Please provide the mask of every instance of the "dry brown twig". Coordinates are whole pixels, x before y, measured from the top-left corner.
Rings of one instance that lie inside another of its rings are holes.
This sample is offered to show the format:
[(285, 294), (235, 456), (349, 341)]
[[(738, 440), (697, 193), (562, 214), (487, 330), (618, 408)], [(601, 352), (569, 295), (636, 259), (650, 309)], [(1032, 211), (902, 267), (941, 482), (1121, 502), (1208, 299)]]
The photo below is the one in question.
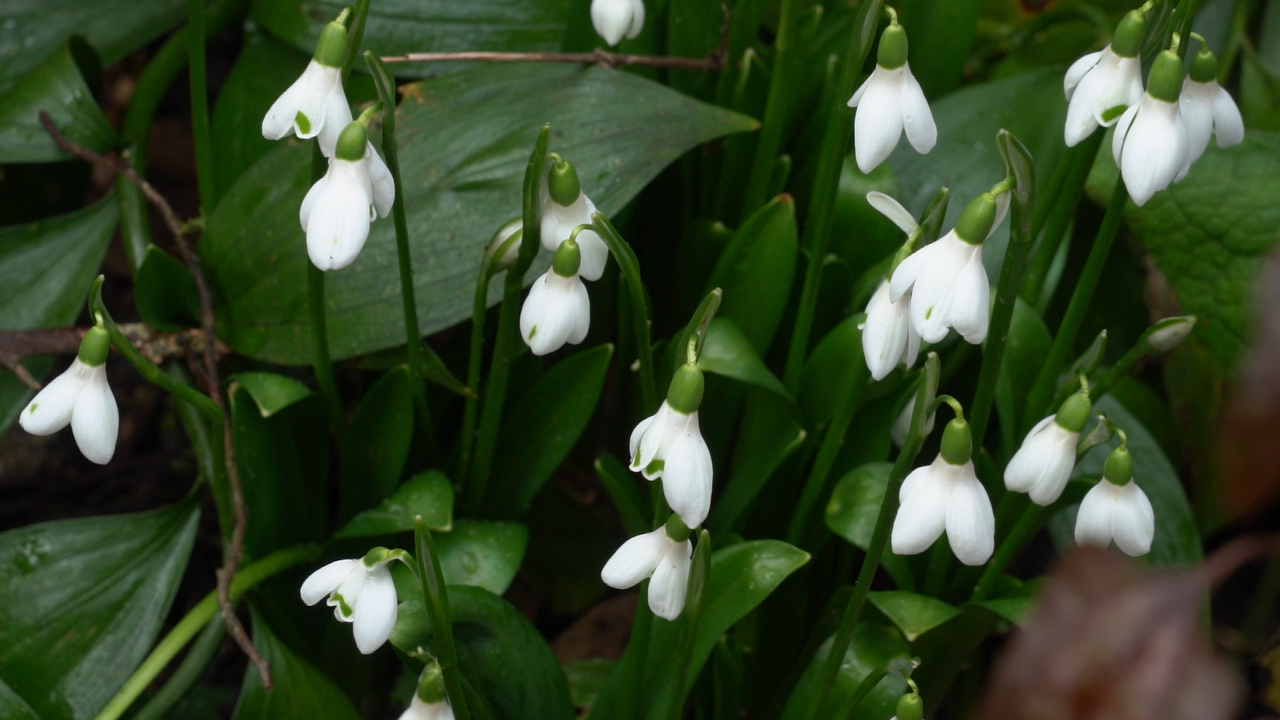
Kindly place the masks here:
[[(88, 328), (63, 327), (0, 331), (0, 365), (10, 370), (32, 389), (38, 391), (43, 387), (20, 362), (27, 357), (51, 355), (75, 355)], [(158, 364), (170, 359), (185, 358), (195, 352), (204, 352), (205, 338), (202, 329), (170, 333), (158, 332), (143, 323), (125, 323), (118, 326), (120, 330), (148, 361)], [(229, 349), (219, 342), (217, 353), (219, 359), (229, 353)]]
[(224, 462), (232, 497), (235, 520), (231, 539), (226, 550), (224, 564), (217, 572), (217, 595), (222, 617), (229, 633), (256, 667), (265, 689), (272, 690), (269, 662), (257, 651), (236, 614), (229, 595), (230, 585), (242, 559), (247, 517), (247, 509), (235, 454), (231, 420), (222, 392), (217, 366), (218, 357), (215, 316), (212, 295), (202, 271), (201, 261), (186, 239), (184, 226), (166, 199), (126, 161), (117, 157), (104, 155), (74, 143), (61, 134), (46, 111), (40, 111), (40, 119), (47, 132), (62, 149), (93, 164), (108, 168), (121, 174), (139, 188), (143, 195), (160, 213), (173, 238), (178, 251), (194, 277), (201, 305), (201, 330), (205, 341), (202, 348), (203, 372), (207, 393), (222, 411), (225, 455)]

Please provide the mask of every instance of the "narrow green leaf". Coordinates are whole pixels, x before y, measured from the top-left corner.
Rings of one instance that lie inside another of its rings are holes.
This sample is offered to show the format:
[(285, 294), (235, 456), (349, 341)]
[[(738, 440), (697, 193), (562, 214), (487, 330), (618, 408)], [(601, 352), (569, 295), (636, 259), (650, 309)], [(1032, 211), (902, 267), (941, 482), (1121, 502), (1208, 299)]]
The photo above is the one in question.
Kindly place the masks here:
[(708, 283), (708, 288), (719, 287), (725, 292), (718, 317), (733, 320), (760, 356), (766, 355), (785, 312), (793, 281), (798, 250), (794, 200), (784, 193), (751, 214), (735, 232), (722, 252)]
[(60, 133), (75, 143), (100, 152), (109, 150), (117, 140), (115, 133), (95, 101), (85, 76), (95, 81), (100, 71), (97, 59), (92, 50), (79, 37), (72, 37), (39, 64), (21, 77), (11, 89), (0, 97), (0, 162), (7, 163), (49, 162), (70, 159), (70, 155), (59, 148), (42, 124), (39, 115), (40, 111), (47, 111)]
[(407, 367), (401, 366), (389, 371), (371, 387), (357, 407), (342, 443), (342, 466), (340, 472), (340, 516), (346, 518), (375, 505), (392, 494), (399, 483), (410, 448), (414, 426), (411, 378)]
[(237, 373), (229, 378), (233, 383), (237, 383), (247, 391), (256, 404), (262, 417), (266, 418), (313, 394), (312, 390), (296, 379), (275, 373), (260, 371)]
[(1018, 436), (1018, 429), (1029, 427), (1040, 418), (1021, 418), (1026, 400), (1035, 382), (1052, 341), (1048, 328), (1033, 308), (1019, 298), (1014, 308), (1001, 371), (997, 378), (996, 391), (996, 406), (1003, 436), (1006, 455), (1011, 456), (1013, 449), (1019, 446), (1023, 438)]
[[(416, 516), (423, 516), (429, 530), (448, 532), (453, 526), (454, 489), (452, 484), (444, 474), (435, 470), (429, 470), (416, 475), (401, 485), (388, 497), (375, 507), (358, 514), (335, 534), (334, 538), (353, 537), (365, 537), (413, 531)], [(438, 537), (442, 543), (445, 534)]]

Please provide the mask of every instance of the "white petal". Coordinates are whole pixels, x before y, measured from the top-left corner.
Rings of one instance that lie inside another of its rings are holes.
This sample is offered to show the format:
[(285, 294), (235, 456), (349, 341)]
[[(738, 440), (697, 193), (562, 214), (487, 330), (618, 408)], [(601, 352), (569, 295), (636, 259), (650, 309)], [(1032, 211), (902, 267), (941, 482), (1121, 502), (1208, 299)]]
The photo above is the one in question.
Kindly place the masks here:
[(522, 309), (520, 323), (522, 337), (535, 355), (545, 355), (555, 351), (574, 338), (580, 341), (585, 334), (585, 324), (589, 322), (589, 298), (579, 277), (563, 278), (551, 270), (535, 281)]
[(447, 699), (440, 702), (427, 703), (420, 698), (415, 693), (411, 700), (410, 706), (401, 714), (398, 720), (454, 720), (454, 715), (450, 704)]
[(365, 162), (332, 159), (324, 188), (318, 190), (308, 205), (308, 215), (306, 227), (308, 253), (313, 263), (321, 270), (341, 269), (354, 261), (368, 237), (370, 223), (371, 187)]
[(627, 31), (626, 38), (631, 39), (637, 38), (643, 28), (645, 17), (645, 8), (642, 0), (632, 0), (632, 12), (630, 25)]
[(77, 445), (86, 458), (98, 464), (107, 464), (113, 456), (118, 434), (119, 418), (117, 405), (108, 384), (104, 365), (91, 368), (91, 373), (77, 399), (72, 413), (71, 424)]
[(688, 421), (688, 416), (676, 412), (664, 400), (651, 425), (640, 439), (639, 450), (633, 460), (632, 470), (642, 472), (645, 478), (651, 480), (662, 477), (664, 472), (660, 469), (652, 473), (649, 469), (650, 465), (659, 460), (665, 461), (665, 453), (669, 440), (681, 432)]
[(305, 90), (302, 86), (303, 82), (306, 77), (305, 73), (300, 77), (275, 100), (264, 117), (262, 125), (262, 134), (266, 139), (277, 140), (293, 133), (294, 129), (294, 123), (300, 104), (300, 99)]
[(370, 654), (383, 645), (389, 638), (397, 620), (398, 608), (396, 590), (390, 571), (384, 563), (367, 570), (364, 586), (359, 594), (354, 613), (353, 628), (355, 642), (361, 654)]
[(946, 517), (946, 530), (951, 547), (957, 558), (966, 565), (981, 565), (991, 557), (994, 549), (995, 520), (990, 500), (978, 479), (970, 462), (961, 467), (952, 485)]
[[(326, 103), (335, 83), (340, 81), (340, 69), (328, 67), (312, 60), (299, 78), (276, 102), (269, 110), (263, 124), (264, 135), (272, 139), (278, 139), (289, 133), (276, 134), (282, 118), (287, 118), (291, 129), (299, 138), (306, 139), (318, 135), (326, 121)], [(275, 137), (267, 134), (270, 129)]]
[(919, 277), (912, 287), (910, 306), (912, 324), (925, 342), (936, 343), (945, 338), (949, 329), (955, 285), (961, 273), (975, 252), (973, 246), (959, 239), (952, 231), (931, 246), (937, 248), (935, 254), (921, 270)]
[(590, 10), (592, 21), (597, 33), (611, 46), (617, 45), (630, 27), (632, 19), (632, 8), (629, 0), (593, 0)]
[(1051, 416), (1048, 423), (1042, 422), (1036, 426), (1040, 430), (1028, 436), (1006, 468), (1005, 481), (1007, 488), (1021, 492), (1028, 492), (1032, 501), (1043, 506), (1051, 505), (1061, 494), (1074, 468), (1076, 448), (1080, 434), (1067, 431), (1055, 422)]
[[(577, 239), (581, 255), (579, 274), (583, 279), (590, 281), (598, 280), (602, 276), (606, 266), (609, 254), (607, 245), (594, 230), (583, 230), (578, 234)], [(582, 204), (581, 210), (576, 213), (581, 219), (580, 224), (591, 224), (591, 215), (596, 212), (596, 207), (583, 193), (578, 201)]]
[(1189, 144), (1185, 127), (1176, 104), (1160, 101), (1148, 95), (1143, 100), (1128, 132), (1121, 151), (1120, 168), (1127, 188), (1135, 204), (1142, 206), (1156, 193), (1169, 185), (1186, 162), (1189, 152)]
[[(641, 439), (657, 417), (657, 413), (644, 419), (634, 428), (629, 440), (629, 449), (631, 457), (631, 465), (630, 469), (633, 471), (639, 471), (643, 465), (637, 465), (637, 451), (640, 446)], [(644, 465), (648, 465), (646, 460)], [(665, 406), (665, 400), (663, 404)]]
[(373, 203), (379, 217), (386, 217), (390, 212), (394, 203), (395, 195), (394, 180), (385, 162), (378, 154), (371, 143), (368, 143), (366, 153), (368, 174), (371, 182)]
[(902, 261), (894, 271), (890, 281), (890, 300), (897, 303), (906, 293), (910, 291), (919, 278), (924, 269), (933, 263), (941, 253), (940, 240), (917, 250)]
[(877, 191), (867, 192), (866, 198), (869, 204), (893, 223), (908, 236), (918, 228), (918, 224), (910, 212), (895, 199), (885, 193)]
[(946, 487), (940, 484), (936, 474), (937, 461), (932, 465), (918, 468), (908, 475), (900, 490), (901, 503), (892, 529), (891, 546), (896, 555), (910, 555), (922, 552), (935, 542), (945, 529), (949, 494)]
[(1015, 492), (1028, 492), (1038, 479), (1042, 469), (1045, 445), (1053, 440), (1045, 436), (1044, 432), (1055, 419), (1055, 415), (1050, 415), (1040, 421), (1029, 431), (1022, 444), (1006, 466), (1004, 477), (1006, 488)]
[(301, 587), (300, 593), (302, 601), (309, 606), (314, 605), (335, 591), (353, 570), (359, 569), (361, 561), (357, 559), (347, 559), (334, 561), (320, 568), (307, 577)]
[(652, 575), (659, 562), (668, 539), (665, 534), (665, 528), (661, 527), (654, 531), (630, 538), (619, 548), (607, 562), (601, 572), (601, 578), (604, 583), (617, 589), (626, 589), (638, 584)]
[(1151, 503), (1145, 494), (1133, 480), (1116, 491), (1114, 511), (1112, 519), (1112, 534), (1116, 544), (1126, 554), (1136, 557), (1147, 554), (1150, 550), (1154, 536), (1155, 526), (1154, 512)]
[(695, 411), (682, 434), (676, 437), (666, 450), (663, 474), (663, 488), (666, 499), (672, 510), (677, 513), (688, 527), (693, 528), (700, 526), (708, 514), (711, 500), (713, 477), (712, 459), (708, 448), (700, 433)]
[(1116, 126), (1113, 136), (1112, 151), (1114, 160), (1118, 167), (1121, 159), (1124, 144), (1138, 111), (1139, 105), (1136, 104), (1131, 106), (1123, 113)]
[(908, 65), (903, 65), (904, 76), (901, 99), (902, 123), (909, 142), (916, 151), (922, 154), (928, 154), (936, 144), (937, 136), (937, 128), (921, 86), (911, 73)]
[(305, 196), (299, 211), (299, 217), (301, 226), (305, 232), (308, 226), (311, 212), (315, 206), (318, 199), (325, 194), (330, 175), (327, 173), (314, 183)]
[[(905, 353), (904, 362), (907, 369), (911, 369), (916, 362), (921, 344), (922, 339), (910, 323), (908, 315), (908, 320), (906, 324), (908, 335), (907, 347)], [(907, 303), (909, 313), (909, 299), (902, 301)]]
[(1110, 544), (1113, 513), (1116, 505), (1115, 499), (1118, 488), (1107, 480), (1103, 479), (1087, 492), (1078, 510), (1074, 535), (1077, 545), (1092, 545), (1104, 547)]
[(903, 129), (902, 91), (903, 69), (887, 70), (876, 65), (855, 115), (854, 128), (855, 155), (859, 168), (865, 173), (869, 173), (889, 156), (897, 144)]
[(334, 608), (335, 619), (344, 622), (353, 622), (357, 605), (361, 594), (365, 588), (368, 571), (362, 560), (357, 560), (356, 564), (329, 597), (325, 604)]
[(1187, 132), (1192, 162), (1200, 157), (1208, 146), (1214, 129), (1214, 112), (1211, 86), (1207, 83), (1199, 83), (1187, 79), (1179, 98), (1179, 107)]
[(1219, 147), (1226, 148), (1236, 145), (1243, 141), (1245, 129), (1241, 113), (1234, 100), (1224, 88), (1217, 87), (1213, 100), (1214, 131)]
[(1101, 50), (1081, 57), (1070, 66), (1064, 77), (1064, 92), (1067, 99), (1071, 99), (1077, 86), (1082, 78), (1095, 67), (1102, 54)]
[(1140, 101), (1143, 96), (1139, 58), (1124, 58), (1112, 54), (1110, 60), (1105, 59), (1099, 63), (1100, 67), (1105, 64), (1109, 67), (1109, 71), (1100, 76), (1100, 83), (1095, 91), (1093, 108), (1096, 121), (1100, 126), (1107, 127), (1115, 123), (1115, 118), (1108, 120), (1104, 117), (1108, 112), (1117, 107), (1132, 105)]
[(981, 246), (974, 246), (974, 250), (969, 260), (960, 271), (953, 292), (948, 321), (963, 337), (970, 344), (981, 344), (986, 338), (989, 322), (989, 298), (990, 290), (982, 258)]
[(866, 309), (867, 317), (863, 328), (861, 340), (867, 367), (873, 379), (878, 381), (887, 376), (897, 365), (905, 350), (910, 332), (909, 299), (905, 298), (897, 304), (889, 301), (888, 282), (882, 282), (873, 295)]
[[(691, 565), (692, 544), (687, 540), (682, 543), (675, 543), (664, 537), (667, 547), (652, 574), (652, 578), (648, 588), (648, 604), (655, 615), (673, 622), (682, 612), (686, 598)], [(659, 528), (660, 532), (665, 532), (664, 528)]]
[(342, 132), (354, 120), (339, 76), (332, 88), (325, 97), (323, 122), (319, 132), (316, 137), (318, 145), (324, 157), (333, 157), (338, 140)]
[(579, 344), (584, 340), (589, 330), (590, 322), (590, 302), (587, 289), (580, 279), (575, 278), (576, 282), (573, 283), (568, 310), (570, 324), (566, 341), (570, 344)]
[(847, 107), (857, 107), (860, 103), (862, 98), (871, 82), (871, 77), (875, 76), (873, 71), (873, 76), (869, 77), (859, 87), (847, 102)]
[(67, 370), (51, 381), (31, 400), (19, 416), (20, 425), (29, 433), (40, 436), (51, 434), (60, 430), (70, 423), (76, 401), (91, 375), (92, 368), (75, 358)]

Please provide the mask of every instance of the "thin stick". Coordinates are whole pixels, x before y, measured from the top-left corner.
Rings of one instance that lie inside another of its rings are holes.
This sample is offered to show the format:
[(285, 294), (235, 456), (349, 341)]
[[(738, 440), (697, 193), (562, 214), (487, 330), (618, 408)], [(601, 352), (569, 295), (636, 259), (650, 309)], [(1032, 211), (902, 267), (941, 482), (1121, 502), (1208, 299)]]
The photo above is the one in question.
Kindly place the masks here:
[[(10, 370), (31, 388), (38, 391), (44, 386), (31, 375), (20, 362), (27, 357), (47, 355), (75, 355), (88, 328), (60, 327), (0, 331), (0, 365)], [(204, 344), (203, 331), (194, 330), (160, 334), (140, 322), (119, 325), (120, 330), (138, 349), (145, 358), (157, 364), (172, 358), (184, 358)], [(217, 351), (220, 357), (229, 351), (225, 346), (219, 345)]]
[(38, 116), (47, 131), (63, 151), (118, 172), (137, 186), (148, 201), (158, 209), (195, 281), (201, 305), (202, 331), (205, 337), (203, 352), (203, 372), (209, 396), (222, 411), (225, 453), (224, 463), (232, 495), (235, 522), (223, 566), (217, 572), (217, 598), (228, 632), (254, 664), (266, 689), (272, 689), (269, 663), (256, 649), (237, 616), (230, 595), (230, 587), (242, 558), (247, 518), (247, 509), (235, 455), (231, 416), (226, 410), (217, 369), (216, 319), (211, 292), (204, 278), (200, 260), (186, 240), (184, 227), (166, 199), (138, 174), (128, 162), (118, 158), (103, 155), (70, 141), (59, 132), (48, 113), (42, 110)]

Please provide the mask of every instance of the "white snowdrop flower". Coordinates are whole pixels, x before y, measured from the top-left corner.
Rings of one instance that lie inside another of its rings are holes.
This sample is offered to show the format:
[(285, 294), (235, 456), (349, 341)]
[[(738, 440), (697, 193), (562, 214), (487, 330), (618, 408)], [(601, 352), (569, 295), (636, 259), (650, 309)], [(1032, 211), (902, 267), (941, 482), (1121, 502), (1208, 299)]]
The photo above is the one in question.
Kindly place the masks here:
[(590, 320), (590, 300), (585, 286), (579, 276), (581, 253), (575, 241), (569, 238), (560, 244), (551, 267), (543, 276), (535, 280), (522, 308), (520, 319), (521, 336), (535, 355), (545, 355), (560, 349), (565, 343), (578, 344), (587, 336)]
[(423, 700), (415, 694), (408, 708), (400, 715), (399, 720), (454, 720), (454, 715), (450, 703), (446, 700), (435, 702), (428, 702)]
[(623, 38), (634, 39), (641, 33), (645, 19), (645, 8), (643, 0), (593, 0), (590, 9), (592, 21), (596, 32), (611, 46), (616, 46)]
[(314, 605), (327, 596), (327, 604), (334, 608), (335, 619), (352, 624), (356, 646), (362, 654), (371, 654), (387, 641), (396, 623), (398, 610), (397, 592), (387, 563), (396, 560), (404, 560), (404, 552), (376, 547), (362, 558), (334, 561), (313, 572), (304, 582), (300, 591), (301, 599), (308, 605)]
[(1120, 118), (1113, 137), (1113, 155), (1130, 196), (1136, 205), (1142, 206), (1157, 192), (1183, 177), (1189, 169), (1191, 160), (1189, 137), (1179, 107), (1178, 99), (1183, 85), (1183, 71), (1181, 61), (1176, 52), (1165, 50), (1158, 56), (1149, 76), (1148, 89), (1138, 104), (1130, 107)]
[(601, 578), (607, 585), (619, 589), (628, 589), (649, 578), (648, 603), (654, 614), (672, 622), (682, 613), (686, 598), (691, 566), (692, 544), (688, 538), (689, 530), (674, 514), (665, 526), (627, 540), (611, 557), (601, 571)]
[(1056, 414), (1046, 417), (1034, 426), (1006, 467), (1004, 477), (1006, 487), (1011, 491), (1028, 493), (1032, 501), (1039, 505), (1046, 506), (1056, 501), (1061, 494), (1075, 466), (1077, 447), (1081, 433), (1090, 416), (1091, 404), (1086, 393), (1078, 392), (1067, 399)]
[(78, 447), (85, 457), (95, 463), (105, 465), (112, 459), (118, 435), (119, 420), (118, 407), (108, 384), (104, 366), (111, 343), (106, 329), (99, 325), (90, 329), (83, 340), (78, 354), (68, 369), (41, 389), (19, 415), (19, 422), (22, 428), (33, 435), (44, 436), (58, 431), (70, 424)]
[[(911, 324), (909, 315), (910, 299), (909, 294), (894, 302), (889, 298), (889, 284), (886, 279), (877, 289), (868, 303), (861, 338), (867, 366), (873, 379), (882, 380), (901, 362), (905, 362), (908, 369), (914, 365), (920, 346), (920, 337)], [(907, 251), (918, 234), (919, 226), (909, 212), (887, 194), (873, 191), (867, 194), (867, 201), (907, 234), (908, 239), (903, 251)]]
[(361, 121), (352, 122), (342, 131), (336, 154), (330, 158), (328, 172), (307, 192), (300, 209), (300, 221), (307, 238), (307, 250), (312, 263), (321, 270), (334, 270), (344, 268), (355, 260), (367, 240), (371, 223), (377, 217), (386, 217), (394, 202), (394, 182), (388, 169), (367, 139), (367, 130), (362, 122), (367, 116), (362, 116)]
[[(891, 428), (891, 439), (895, 446), (901, 448), (905, 443), (909, 433), (916, 402), (916, 393), (913, 388), (906, 404), (895, 420)], [(936, 411), (925, 418), (922, 435), (927, 436), (935, 429)]]
[[(596, 207), (582, 191), (576, 170), (572, 164), (556, 156), (548, 174), (542, 199), (541, 238), (544, 248), (555, 251), (564, 240), (570, 237), (578, 226), (593, 224), (592, 214), (596, 212)], [(608, 257), (608, 247), (593, 229), (584, 229), (575, 237), (581, 252), (581, 265), (578, 274), (588, 281), (598, 280), (603, 274)]]
[(704, 389), (704, 378), (695, 364), (685, 364), (674, 376), (666, 399), (657, 412), (637, 425), (630, 438), (631, 470), (641, 472), (647, 480), (661, 479), (666, 502), (688, 527), (695, 528), (702, 524), (709, 512), (713, 481), (713, 468), (709, 449), (700, 433), (698, 412)]
[(910, 314), (912, 326), (925, 342), (936, 343), (944, 339), (950, 328), (954, 328), (969, 343), (980, 344), (985, 340), (989, 324), (990, 289), (982, 257), (982, 245), (1002, 220), (1008, 208), (1008, 192), (1001, 192), (997, 197), (988, 191), (967, 205), (954, 229), (935, 242), (913, 253), (899, 264), (890, 280), (890, 301), (900, 301), (910, 292)]
[(937, 141), (937, 128), (921, 87), (911, 72), (907, 61), (908, 45), (905, 30), (897, 23), (896, 16), (882, 34), (877, 53), (877, 64), (871, 75), (847, 102), (848, 106), (857, 108), (854, 123), (854, 146), (856, 162), (863, 173), (869, 173), (891, 154), (904, 130), (911, 145), (919, 153), (926, 154), (932, 150)]
[(1193, 59), (1188, 80), (1184, 85), (1178, 101), (1180, 111), (1187, 129), (1190, 149), (1190, 163), (1194, 163), (1208, 147), (1211, 135), (1216, 135), (1219, 147), (1226, 148), (1243, 142), (1244, 126), (1241, 113), (1232, 97), (1217, 82), (1218, 63), (1215, 55), (1205, 47)]
[(433, 659), (428, 662), (422, 673), (416, 690), (408, 708), (400, 715), (399, 720), (455, 720), (451, 705), (448, 700), (442, 670), (438, 662)]
[(1064, 132), (1065, 144), (1070, 147), (1077, 145), (1100, 126), (1105, 127), (1112, 125), (1119, 116), (1121, 109), (1136, 104), (1142, 95), (1141, 61), (1139, 56), (1146, 31), (1145, 13), (1135, 10), (1125, 16), (1117, 28), (1111, 44), (1100, 51), (1083, 56), (1069, 67), (1064, 80), (1064, 90), (1069, 103)]
[(1166, 318), (1159, 321), (1148, 330), (1145, 336), (1146, 341), (1153, 351), (1162, 353), (1171, 350), (1181, 344), (1190, 334), (1196, 324), (1197, 318), (1193, 315)]
[(1136, 557), (1149, 553), (1154, 537), (1155, 529), (1154, 510), (1147, 496), (1132, 479), (1132, 461), (1126, 446), (1122, 444), (1107, 459), (1103, 478), (1085, 496), (1078, 511), (1074, 536), (1078, 545), (1094, 545), (1106, 547), (1113, 541), (1126, 554)]
[(941, 452), (931, 465), (917, 468), (906, 477), (899, 491), (900, 504), (891, 533), (891, 546), (894, 553), (900, 555), (918, 554), (928, 548), (945, 532), (955, 555), (965, 565), (981, 565), (989, 559), (994, 549), (995, 520), (990, 500), (976, 475), (971, 458), (971, 436), (966, 422), (957, 418), (944, 429)]
[(333, 157), (340, 134), (352, 121), (352, 115), (342, 84), (342, 66), (347, 50), (347, 31), (343, 23), (349, 11), (344, 10), (338, 20), (328, 23), (323, 30), (312, 60), (302, 74), (273, 104), (263, 119), (262, 132), (265, 138), (275, 141), (293, 133), (301, 139), (316, 138), (322, 153), (327, 157)]

